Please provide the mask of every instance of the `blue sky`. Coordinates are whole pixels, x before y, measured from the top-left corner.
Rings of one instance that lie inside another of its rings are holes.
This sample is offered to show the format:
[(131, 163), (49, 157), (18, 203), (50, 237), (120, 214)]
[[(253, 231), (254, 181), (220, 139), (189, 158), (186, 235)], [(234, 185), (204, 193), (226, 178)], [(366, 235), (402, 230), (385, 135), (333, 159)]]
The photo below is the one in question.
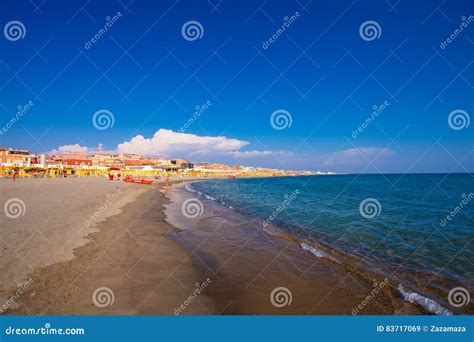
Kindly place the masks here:
[[(34, 152), (52, 151), (66, 144), (92, 149), (102, 142), (107, 149), (234, 164), (345, 172), (474, 172), (473, 124), (458, 130), (448, 124), (450, 112), (470, 120), (473, 110), (474, 67), (473, 63), (474, 23), (472, 1), (351, 1), (177, 1), (111, 0), (97, 2), (77, 1), (6, 1), (0, 4), (1, 27), (18, 20), (24, 25), (24, 36), (16, 40), (7, 39), (7, 33), (0, 37), (0, 124), (4, 126), (16, 115), (17, 106), (32, 102), (33, 106), (0, 135), (0, 146), (29, 149)], [(92, 117), (98, 110), (106, 110), (113, 114), (113, 126), (100, 130), (93, 125)], [(202, 37), (191, 41), (183, 38), (182, 26), (189, 21), (197, 21), (202, 27)], [(271, 114), (280, 110), (291, 118), (291, 126), (279, 130), (270, 125)], [(377, 22), (376, 37), (361, 35), (360, 26), (369, 21)], [(117, 20), (93, 43), (89, 42), (115, 14)], [(354, 137), (353, 132), (367, 120), (371, 122)], [(207, 103), (209, 107), (197, 116), (194, 109)], [(454, 39), (441, 48), (441, 43), (454, 34)], [(286, 16), (292, 22), (281, 32)], [(374, 117), (374, 106), (385, 107)], [(264, 46), (273, 35), (274, 41)]]

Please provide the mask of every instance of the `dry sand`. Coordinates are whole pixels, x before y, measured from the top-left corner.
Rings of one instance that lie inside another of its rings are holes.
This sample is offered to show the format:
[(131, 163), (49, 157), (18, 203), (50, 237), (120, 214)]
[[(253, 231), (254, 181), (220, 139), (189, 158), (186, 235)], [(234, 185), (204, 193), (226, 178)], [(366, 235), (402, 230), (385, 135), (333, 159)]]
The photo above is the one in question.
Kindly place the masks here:
[[(86, 178), (40, 179), (0, 180), (1, 192), (0, 202), (4, 203), (11, 198), (19, 198), (24, 201), (26, 209), (24, 215), (14, 219), (1, 215), (2, 239), (0, 274), (1, 288), (0, 310), (4, 302), (8, 304), (4, 309), (6, 314), (171, 314), (196, 290), (195, 283), (201, 283), (206, 280), (197, 272), (189, 255), (174, 242), (167, 239), (165, 235), (174, 228), (165, 223), (162, 208), (164, 198), (155, 185), (151, 186), (112, 181), (101, 178), (84, 177)], [(185, 312), (191, 314), (212, 314), (213, 303), (203, 295), (186, 306)], [(112, 305), (100, 308), (93, 303), (93, 292), (100, 287), (107, 287), (112, 291), (114, 300)], [(85, 222), (97, 212), (101, 213), (89, 228)], [(117, 190), (121, 195), (116, 197)]]

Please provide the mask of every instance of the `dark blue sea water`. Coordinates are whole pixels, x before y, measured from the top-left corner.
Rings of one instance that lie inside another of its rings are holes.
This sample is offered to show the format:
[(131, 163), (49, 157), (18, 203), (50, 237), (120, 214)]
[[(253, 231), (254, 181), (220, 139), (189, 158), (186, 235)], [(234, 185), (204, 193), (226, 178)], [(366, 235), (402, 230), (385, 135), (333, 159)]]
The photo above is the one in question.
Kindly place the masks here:
[(191, 184), (193, 188), (236, 210), (261, 220), (263, 228), (273, 223), (302, 242), (301, 246), (319, 256), (318, 245), (328, 247), (335, 252), (334, 256), (345, 255), (355, 264), (397, 281), (404, 286), (432, 298), (446, 298), (447, 293), (452, 287), (461, 286), (472, 289), (474, 273), (474, 174), (410, 174), (406, 175), (344, 175), (225, 180), (199, 182)]

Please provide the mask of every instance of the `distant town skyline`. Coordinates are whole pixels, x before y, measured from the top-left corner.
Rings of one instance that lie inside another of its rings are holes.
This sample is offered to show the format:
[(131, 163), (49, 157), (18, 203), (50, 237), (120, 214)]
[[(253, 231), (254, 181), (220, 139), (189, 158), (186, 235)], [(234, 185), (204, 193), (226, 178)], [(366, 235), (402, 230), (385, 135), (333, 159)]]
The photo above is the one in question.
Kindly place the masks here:
[(36, 6), (27, 0), (1, 3), (3, 34), (0, 39), (0, 147), (32, 150), (38, 153), (71, 148), (90, 150), (102, 143), (105, 150), (233, 165), (248, 165), (282, 169), (331, 171), (345, 173), (474, 172), (474, 138), (470, 117), (473, 113), (473, 22), (471, 1), (463, 0), (428, 5), (402, 1), (397, 3), (345, 0), (330, 4), (307, 1), (283, 2), (227, 2), (199, 4), (190, 0), (152, 2), (143, 7), (141, 2), (105, 1), (99, 5), (76, 0), (65, 2), (45, 2)]

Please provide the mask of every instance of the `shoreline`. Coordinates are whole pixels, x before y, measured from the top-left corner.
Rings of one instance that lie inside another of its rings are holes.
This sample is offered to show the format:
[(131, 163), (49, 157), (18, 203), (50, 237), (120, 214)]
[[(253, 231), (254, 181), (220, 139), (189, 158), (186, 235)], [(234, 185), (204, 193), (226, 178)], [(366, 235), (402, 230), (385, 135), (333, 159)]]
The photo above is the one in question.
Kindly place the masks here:
[[(350, 273), (376, 283), (387, 281), (387, 273), (371, 267), (371, 264), (366, 262), (358, 256), (340, 250), (328, 244), (325, 239), (320, 240), (316, 239), (320, 233), (310, 230), (306, 231), (302, 226), (289, 225), (283, 222), (268, 224), (268, 220), (264, 220), (263, 231), (276, 238), (291, 242), (303, 251), (310, 254), (319, 259), (323, 258), (333, 262)], [(388, 292), (397, 301), (404, 301), (407, 305), (412, 305), (415, 311), (421, 314), (450, 315), (457, 314), (468, 314), (472, 312), (469, 307), (459, 308), (453, 306), (446, 299), (447, 294), (437, 289), (435, 285), (431, 286), (419, 287), (417, 283), (413, 284), (409, 281), (413, 278), (405, 278), (389, 272), (387, 285), (384, 291)], [(229, 194), (221, 196), (213, 190), (220, 189), (225, 192), (223, 187), (211, 185), (206, 193), (206, 187), (199, 187), (190, 190), (196, 195), (203, 196), (204, 200), (210, 196), (212, 200), (208, 202), (212, 205), (229, 207), (229, 203), (222, 202), (227, 200)], [(261, 229), (263, 217), (258, 218), (256, 213), (252, 214), (252, 210), (246, 212), (241, 208), (232, 208), (232, 212), (236, 211), (244, 216), (251, 216), (257, 221), (254, 225), (255, 229)], [(230, 189), (235, 189), (236, 185), (232, 185)], [(397, 311), (398, 314), (404, 314), (404, 312)], [(413, 310), (407, 310), (411, 314)], [(215, 195), (218, 199), (211, 197)]]
[[(402, 300), (393, 285), (388, 286), (379, 278), (370, 278), (333, 262), (325, 258), (319, 258), (307, 252), (293, 240), (280, 236), (271, 235), (258, 228), (257, 222), (241, 214), (200, 197), (204, 208), (204, 214), (198, 219), (188, 219), (179, 214), (179, 209), (183, 202), (197, 195), (186, 190), (186, 184), (174, 185), (168, 195), (171, 202), (166, 208), (167, 220), (182, 230), (180, 238), (175, 239), (188, 250), (196, 250), (198, 263), (203, 270), (219, 275), (219, 281), (215, 289), (210, 289), (209, 293), (221, 306), (224, 314), (355, 314), (424, 314), (420, 309)], [(301, 301), (297, 307), (293, 305), (281, 308), (272, 306), (269, 299), (272, 289), (278, 288), (283, 282), (287, 287), (294, 302), (298, 296)], [(374, 289), (379, 294), (377, 299), (364, 305), (361, 313), (357, 308)], [(332, 307), (324, 307), (321, 302), (330, 302)], [(251, 301), (252, 305), (243, 303), (243, 299)]]
[[(326, 258), (317, 257), (296, 241), (261, 230), (251, 218), (204, 200), (204, 215), (196, 220), (188, 220), (190, 227), (183, 227), (181, 207), (183, 201), (192, 197), (192, 193), (183, 189), (190, 183), (209, 179), (171, 179), (169, 189), (165, 191), (164, 180), (158, 181), (150, 186), (132, 184), (128, 186), (141, 193), (117, 208), (109, 208), (92, 226), (93, 231), (81, 237), (86, 242), (73, 249), (73, 257), (40, 267), (27, 279), (28, 286), (18, 283), (16, 288), (9, 288), (7, 299), (15, 299), (3, 314), (112, 314), (116, 315), (137, 314), (151, 315), (204, 314), (272, 314), (306, 315), (312, 314), (425, 314), (422, 310), (402, 299), (396, 285), (376, 277), (365, 276)], [(94, 302), (94, 294), (100, 287), (112, 290), (112, 304), (102, 307)], [(290, 304), (282, 307), (272, 301), (272, 291), (282, 288), (289, 291)], [(124, 184), (103, 179), (99, 182), (106, 186)], [(377, 295), (373, 300), (366, 300), (375, 290)], [(359, 311), (360, 303), (365, 303)], [(22, 293), (17, 296), (19, 287)]]

